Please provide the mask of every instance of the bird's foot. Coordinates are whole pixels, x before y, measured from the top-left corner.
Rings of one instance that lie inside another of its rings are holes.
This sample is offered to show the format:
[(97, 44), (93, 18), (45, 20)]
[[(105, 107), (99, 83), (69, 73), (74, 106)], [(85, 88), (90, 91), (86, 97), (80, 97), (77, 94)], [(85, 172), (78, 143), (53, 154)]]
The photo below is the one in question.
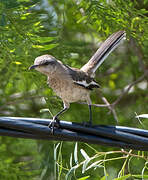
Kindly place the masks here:
[(54, 135), (54, 130), (55, 128), (59, 128), (60, 124), (59, 118), (58, 120), (56, 116), (54, 116), (52, 120), (49, 124), (48, 127), (51, 128), (51, 134)]
[(92, 127), (92, 125), (93, 127), (92, 122), (88, 121), (90, 122), (83, 122), (82, 125), (86, 127)]

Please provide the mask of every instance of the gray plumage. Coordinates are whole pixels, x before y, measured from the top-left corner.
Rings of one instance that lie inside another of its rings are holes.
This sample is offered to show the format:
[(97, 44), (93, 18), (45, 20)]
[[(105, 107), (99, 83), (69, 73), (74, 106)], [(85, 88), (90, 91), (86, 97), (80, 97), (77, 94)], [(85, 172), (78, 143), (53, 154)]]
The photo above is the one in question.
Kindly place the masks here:
[[(72, 68), (66, 65), (65, 65), (68, 71), (68, 73), (71, 77), (74, 83), (87, 89), (92, 90), (94, 89), (92, 88), (98, 88), (100, 87), (98, 83), (93, 79), (95, 78), (90, 77), (88, 74), (81, 70), (76, 68)], [(83, 83), (84, 82), (86, 83)]]
[(35, 69), (40, 72), (46, 75), (47, 76), (47, 80), (49, 85), (59, 97), (63, 100), (64, 106), (63, 110), (53, 117), (53, 121), (55, 121), (59, 115), (68, 109), (70, 105), (70, 103), (80, 101), (86, 101), (89, 106), (90, 116), (90, 124), (92, 124), (92, 121), (90, 91), (94, 88), (98, 88), (100, 87), (98, 83), (94, 80), (95, 72), (97, 69), (104, 61), (107, 57), (119, 44), (125, 37), (125, 31), (118, 31), (107, 38), (107, 39), (100, 47), (92, 57), (81, 69), (73, 68), (63, 64), (62, 62), (58, 60), (54, 57), (50, 55), (43, 55), (36, 58), (34, 62), (34, 65), (29, 68), (31, 69)]

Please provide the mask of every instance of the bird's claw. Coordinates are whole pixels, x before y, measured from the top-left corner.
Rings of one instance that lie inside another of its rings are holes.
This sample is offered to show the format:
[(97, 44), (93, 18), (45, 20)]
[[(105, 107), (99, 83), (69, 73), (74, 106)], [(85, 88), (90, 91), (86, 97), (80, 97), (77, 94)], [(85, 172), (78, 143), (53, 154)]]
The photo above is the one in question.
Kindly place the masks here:
[(60, 122), (55, 115), (50, 123), (49, 123), (48, 127), (51, 128), (51, 133), (53, 136), (54, 132), (55, 127), (59, 128), (59, 124)]
[(83, 121), (82, 125), (86, 127), (92, 127), (92, 123), (89, 121), (90, 122), (85, 122)]

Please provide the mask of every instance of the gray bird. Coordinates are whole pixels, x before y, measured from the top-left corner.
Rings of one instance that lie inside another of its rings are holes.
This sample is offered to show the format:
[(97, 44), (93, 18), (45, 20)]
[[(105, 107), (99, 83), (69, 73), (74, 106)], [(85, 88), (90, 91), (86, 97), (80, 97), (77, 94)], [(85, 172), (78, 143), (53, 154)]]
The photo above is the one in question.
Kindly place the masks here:
[(40, 56), (35, 59), (34, 64), (28, 69), (35, 69), (40, 72), (46, 75), (48, 84), (58, 96), (62, 99), (64, 106), (64, 108), (53, 117), (53, 122), (48, 126), (52, 126), (54, 129), (54, 124), (56, 120), (59, 124), (58, 117), (58, 116), (64, 112), (70, 107), (70, 103), (76, 102), (79, 101), (86, 101), (89, 107), (89, 124), (92, 125), (92, 116), (91, 105), (92, 105), (90, 97), (90, 93), (93, 88), (98, 88), (100, 87), (98, 83), (94, 80), (95, 74), (95, 72), (97, 69), (104, 61), (108, 56), (120, 43), (123, 39), (125, 39), (126, 34), (125, 31), (119, 31), (115, 33), (114, 33), (110, 36), (102, 43), (100, 47), (87, 63), (80, 69), (69, 67), (70, 66), (64, 64), (51, 55), (44, 55)]

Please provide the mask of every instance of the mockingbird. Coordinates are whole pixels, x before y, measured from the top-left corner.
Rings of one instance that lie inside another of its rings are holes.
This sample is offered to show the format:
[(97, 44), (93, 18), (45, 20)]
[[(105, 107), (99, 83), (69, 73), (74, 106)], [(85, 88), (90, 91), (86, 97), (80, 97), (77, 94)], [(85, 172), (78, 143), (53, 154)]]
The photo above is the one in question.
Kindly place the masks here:
[(48, 84), (62, 100), (64, 105), (64, 108), (53, 117), (52, 123), (48, 126), (52, 126), (53, 129), (55, 121), (59, 122), (58, 120), (58, 116), (64, 112), (70, 107), (70, 103), (76, 102), (79, 101), (86, 101), (89, 107), (89, 124), (92, 125), (92, 117), (91, 104), (90, 93), (93, 88), (98, 88), (100, 87), (98, 83), (94, 80), (95, 74), (95, 72), (97, 69), (103, 62), (107, 57), (119, 44), (125, 37), (126, 36), (125, 31), (118, 31), (109, 36), (106, 41), (102, 43), (100, 47), (87, 63), (80, 69), (69, 67), (70, 66), (64, 64), (51, 55), (43, 55), (36, 58), (33, 65), (29, 68), (31, 69), (35, 69), (40, 72), (46, 75)]

